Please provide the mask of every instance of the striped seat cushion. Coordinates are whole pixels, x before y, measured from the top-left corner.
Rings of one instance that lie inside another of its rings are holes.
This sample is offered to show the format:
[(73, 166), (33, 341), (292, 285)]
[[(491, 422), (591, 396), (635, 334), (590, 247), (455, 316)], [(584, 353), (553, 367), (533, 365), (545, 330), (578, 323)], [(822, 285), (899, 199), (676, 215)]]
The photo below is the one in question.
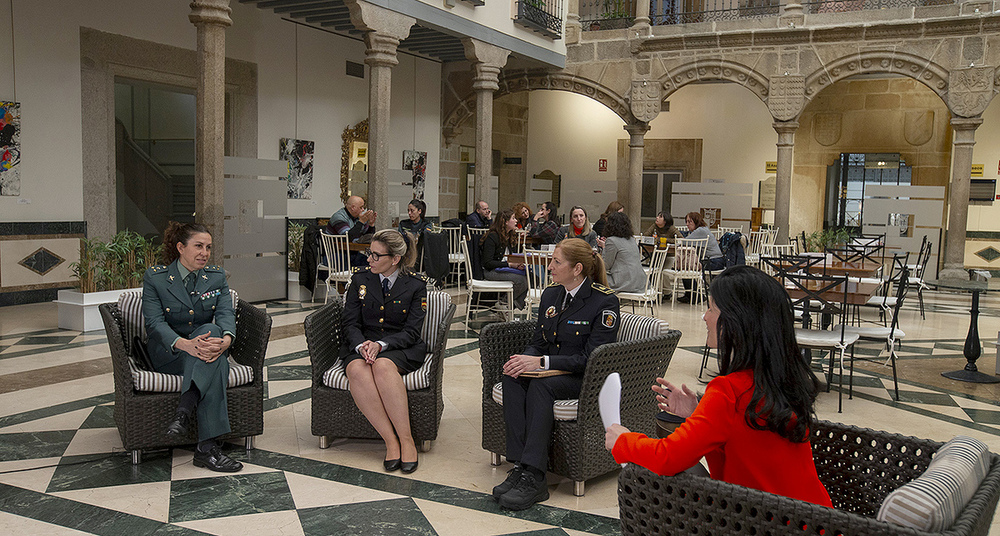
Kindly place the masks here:
[[(564, 421), (571, 421), (576, 420), (578, 413), (578, 407), (579, 403), (578, 399), (567, 399), (563, 400), (556, 400), (553, 405), (553, 412), (555, 420)], [(492, 389), (492, 398), (499, 405), (503, 406), (503, 395), (502, 382), (498, 382)]]
[[(411, 391), (423, 389), (430, 387), (432, 382), (431, 372), (433, 351), (438, 342), (438, 329), (451, 304), (451, 296), (441, 291), (432, 291), (427, 293), (427, 312), (421, 331), (421, 338), (427, 345), (428, 351), (423, 364), (419, 369), (403, 376), (403, 380), (407, 390)], [(343, 390), (349, 390), (349, 383), (342, 360), (338, 359), (331, 368), (326, 371), (323, 376), (323, 384), (328, 387)]]
[(971, 498), (989, 470), (990, 454), (985, 443), (971, 437), (957, 436), (941, 447), (936, 453), (925, 472), (921, 476), (890, 493), (883, 502), (876, 519), (928, 532), (942, 532), (948, 529)]
[(618, 341), (628, 341), (651, 337), (660, 335), (668, 329), (669, 323), (655, 318), (627, 313), (621, 313), (621, 323), (618, 335)]
[[(180, 392), (182, 383), (182, 376), (144, 370), (137, 365), (131, 345), (135, 337), (139, 336), (144, 343), (147, 339), (142, 312), (142, 294), (140, 290), (121, 293), (117, 303), (123, 319), (123, 335), (134, 387), (138, 391), (163, 392)], [(232, 387), (249, 384), (253, 381), (253, 367), (238, 364), (230, 357), (230, 371), (227, 386)], [(236, 290), (230, 290), (235, 309), (238, 302), (238, 296)]]

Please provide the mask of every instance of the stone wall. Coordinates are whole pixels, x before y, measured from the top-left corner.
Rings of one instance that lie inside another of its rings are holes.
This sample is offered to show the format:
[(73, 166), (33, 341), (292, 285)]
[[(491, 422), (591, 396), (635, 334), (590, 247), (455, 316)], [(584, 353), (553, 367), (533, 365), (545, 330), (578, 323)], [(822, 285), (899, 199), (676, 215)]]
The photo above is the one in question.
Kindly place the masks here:
[(908, 77), (872, 80), (848, 80), (834, 84), (821, 92), (807, 105), (799, 120), (800, 125), (795, 138), (794, 160), (790, 214), (790, 229), (809, 231), (822, 228), (827, 166), (832, 165), (842, 152), (870, 153), (875, 152), (899, 153), (906, 163), (912, 166), (912, 185), (948, 186), (950, 174), (951, 146), (950, 114), (942, 99), (921, 83)]
[(467, 186), (467, 181), (463, 179), (465, 164), (461, 163), (460, 152), (462, 145), (475, 146), (475, 130), (466, 128), (455, 135), (450, 144), (446, 144), (442, 137), (439, 165), (439, 205), (440, 221), (458, 217), (460, 210), (465, 212), (466, 208), (461, 206), (461, 189)]
[[(493, 134), (493, 151), (499, 150), (502, 158), (521, 158), (521, 164), (501, 164), (499, 171), (498, 207), (493, 211), (496, 213), (518, 202), (527, 200), (527, 183), (526, 172), (529, 93), (524, 91), (503, 96), (494, 100)], [(478, 161), (476, 165), (484, 165)]]

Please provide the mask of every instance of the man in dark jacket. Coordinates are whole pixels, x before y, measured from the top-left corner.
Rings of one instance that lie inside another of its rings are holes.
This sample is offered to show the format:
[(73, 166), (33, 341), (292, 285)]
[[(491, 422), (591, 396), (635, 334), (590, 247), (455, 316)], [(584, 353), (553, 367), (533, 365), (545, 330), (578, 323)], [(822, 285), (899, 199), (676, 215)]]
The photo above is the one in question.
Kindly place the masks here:
[(466, 223), (469, 227), (476, 228), (487, 228), (492, 224), (491, 211), (487, 202), (481, 200), (478, 201), (476, 210), (466, 218)]

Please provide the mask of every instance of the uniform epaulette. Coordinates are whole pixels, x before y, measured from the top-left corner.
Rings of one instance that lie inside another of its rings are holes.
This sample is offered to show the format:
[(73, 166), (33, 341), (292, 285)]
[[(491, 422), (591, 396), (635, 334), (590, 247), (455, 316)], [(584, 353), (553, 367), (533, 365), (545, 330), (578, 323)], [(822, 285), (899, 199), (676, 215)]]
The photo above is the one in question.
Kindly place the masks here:
[(352, 266), (351, 269), (351, 273), (354, 274), (362, 272), (369, 271), (370, 267), (368, 266), (360, 267), (356, 266)]
[(547, 286), (546, 288), (550, 287), (559, 286), (559, 284), (554, 282), (550, 282)]
[(592, 287), (593, 289), (605, 294), (609, 295), (614, 294), (614, 291), (610, 288), (600, 284), (596, 282), (592, 282)]
[(216, 265), (208, 265), (204, 267), (204, 270), (214, 272), (223, 272), (223, 271), (220, 266)]
[(150, 271), (155, 274), (156, 273), (163, 273), (167, 271), (168, 266), (166, 265), (154, 265), (149, 268)]

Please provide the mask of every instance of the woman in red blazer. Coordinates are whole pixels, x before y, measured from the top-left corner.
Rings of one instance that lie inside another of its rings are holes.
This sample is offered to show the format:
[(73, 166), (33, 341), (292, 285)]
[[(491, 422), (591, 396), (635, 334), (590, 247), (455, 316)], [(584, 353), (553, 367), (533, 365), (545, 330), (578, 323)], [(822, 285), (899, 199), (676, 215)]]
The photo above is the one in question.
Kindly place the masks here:
[(708, 330), (708, 347), (718, 348), (720, 375), (710, 382), (701, 400), (683, 384), (680, 388), (660, 378), (653, 387), (662, 408), (687, 419), (667, 438), (652, 439), (615, 424), (606, 430), (606, 445), (618, 463), (634, 462), (659, 474), (674, 475), (691, 467), (703, 457), (707, 459), (712, 478), (821, 505), (833, 506), (828, 493), (818, 478), (808, 437), (815, 417), (813, 405), (818, 389), (818, 382), (801, 353), (795, 340), (791, 304), (786, 292), (776, 280), (756, 268), (745, 266), (736, 266), (728, 269), (714, 280), (709, 290), (709, 308), (704, 317)]

